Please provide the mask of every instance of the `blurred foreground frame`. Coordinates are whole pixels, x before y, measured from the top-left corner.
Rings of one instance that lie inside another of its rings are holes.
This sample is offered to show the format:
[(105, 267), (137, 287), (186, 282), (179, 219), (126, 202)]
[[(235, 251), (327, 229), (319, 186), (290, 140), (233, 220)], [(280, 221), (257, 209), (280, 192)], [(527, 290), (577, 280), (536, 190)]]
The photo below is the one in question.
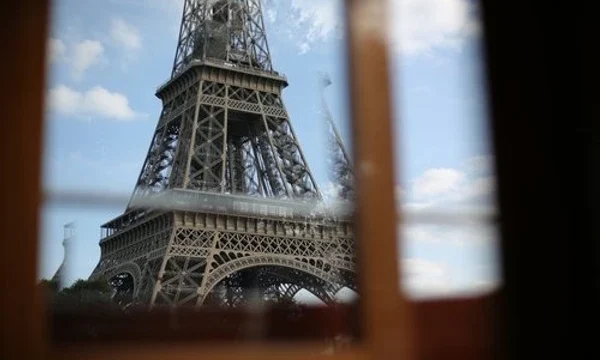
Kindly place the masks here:
[[(380, 172), (377, 179), (357, 171), (358, 208), (365, 210), (356, 214), (360, 240), (369, 230), (384, 231), (381, 237), (368, 237), (377, 243), (360, 252), (361, 301), (360, 324), (362, 343), (330, 356), (314, 352), (320, 348), (282, 343), (259, 345), (175, 343), (149, 344), (112, 344), (100, 342), (52, 348), (36, 279), (39, 206), (41, 202), (41, 152), (45, 57), (49, 3), (43, 0), (3, 1), (2, 6), (4, 32), (0, 35), (5, 51), (2, 97), (7, 135), (0, 144), (11, 176), (2, 176), (2, 269), (6, 275), (2, 298), (2, 359), (165, 359), (209, 358), (214, 359), (302, 359), (323, 357), (338, 359), (450, 359), (507, 357), (512, 358), (580, 358), (579, 353), (594, 353), (593, 331), (584, 332), (593, 317), (600, 282), (598, 268), (598, 193), (599, 115), (595, 100), (599, 60), (592, 47), (600, 26), (583, 3), (562, 4), (560, 9), (536, 6), (527, 1), (515, 4), (488, 0), (482, 3), (494, 142), (498, 174), (504, 280), (504, 293), (473, 299), (408, 303), (397, 294), (396, 267), (388, 280), (387, 273), (396, 263), (392, 238), (396, 221), (391, 202), (383, 196), (392, 190), (389, 127), (389, 103), (385, 93), (388, 79), (386, 52), (382, 36), (366, 36), (366, 30), (373, 30), (373, 17), (384, 13), (376, 10), (386, 2), (373, 0), (348, 1), (349, 44), (356, 165), (369, 160)], [(377, 135), (364, 127), (376, 116), (380, 121)], [(556, 42), (571, 44), (571, 52), (556, 52)], [(540, 243), (531, 239), (543, 239), (544, 251), (540, 252)], [(493, 322), (494, 316), (506, 319), (501, 323)], [(375, 284), (367, 279), (381, 279)]]

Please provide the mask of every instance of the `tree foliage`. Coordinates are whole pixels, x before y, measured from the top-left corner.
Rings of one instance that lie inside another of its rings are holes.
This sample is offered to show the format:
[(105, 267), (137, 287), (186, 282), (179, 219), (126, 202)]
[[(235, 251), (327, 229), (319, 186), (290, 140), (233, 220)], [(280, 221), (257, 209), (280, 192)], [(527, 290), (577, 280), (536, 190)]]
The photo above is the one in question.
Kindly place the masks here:
[(43, 290), (48, 301), (53, 307), (58, 308), (91, 307), (89, 306), (107, 306), (114, 309), (116, 306), (112, 300), (113, 295), (113, 291), (109, 283), (104, 279), (86, 280), (80, 279), (74, 282), (71, 286), (60, 289), (59, 283), (54, 280), (44, 279), (40, 281), (39, 285)]

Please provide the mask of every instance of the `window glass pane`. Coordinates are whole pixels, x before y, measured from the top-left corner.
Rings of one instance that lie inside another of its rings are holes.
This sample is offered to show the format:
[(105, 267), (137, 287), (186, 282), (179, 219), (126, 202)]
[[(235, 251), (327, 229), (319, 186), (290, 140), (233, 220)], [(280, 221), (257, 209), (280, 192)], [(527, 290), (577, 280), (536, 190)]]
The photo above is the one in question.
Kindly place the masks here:
[[(61, 282), (68, 290), (58, 295), (76, 294), (76, 301), (63, 306), (90, 305), (78, 288), (104, 292), (119, 310), (199, 307), (241, 311), (246, 316), (267, 311), (268, 306), (281, 307), (289, 313), (310, 305), (352, 304), (356, 297), (355, 241), (352, 223), (353, 175), (348, 121), (345, 54), (341, 2), (244, 0), (118, 1), (105, 2), (60, 0), (54, 4), (49, 50), (44, 185), (48, 200), (43, 210), (44, 225), (41, 279), (52, 279), (63, 260), (63, 228), (65, 224), (67, 255)], [(330, 317), (354, 308), (328, 306)], [(77, 278), (111, 285), (106, 291), (98, 284), (81, 283), (74, 289)], [(255, 328), (254, 339), (268, 336)], [(349, 322), (341, 325), (349, 335)]]
[(478, 16), (478, 2), (466, 0), (390, 0), (390, 57), (394, 84), (393, 102), (395, 109), (397, 178), (399, 205), (406, 219), (404, 226), (399, 232), (402, 236), (402, 268), (404, 272), (404, 291), (412, 298), (450, 297), (486, 293), (500, 284), (497, 240), (494, 166), (487, 124), (486, 92), (483, 69), (481, 25)]

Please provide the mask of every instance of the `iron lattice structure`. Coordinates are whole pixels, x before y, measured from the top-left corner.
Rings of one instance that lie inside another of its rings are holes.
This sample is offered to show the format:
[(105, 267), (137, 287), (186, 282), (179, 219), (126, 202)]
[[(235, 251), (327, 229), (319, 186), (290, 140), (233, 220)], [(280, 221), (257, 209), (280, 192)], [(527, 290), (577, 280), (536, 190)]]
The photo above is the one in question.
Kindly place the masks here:
[(354, 171), (344, 145), (341, 137), (325, 100), (324, 90), (327, 86), (331, 85), (331, 81), (328, 75), (322, 75), (321, 82), (323, 107), (328, 130), (328, 144), (330, 177), (333, 183), (337, 188), (336, 197), (348, 201), (354, 201)]
[(208, 301), (231, 305), (241, 304), (257, 294), (261, 298), (293, 297), (300, 289), (306, 289), (328, 304), (343, 286), (356, 290), (354, 278), (354, 240), (349, 215), (334, 215), (318, 211), (321, 195), (293, 130), (281, 96), (287, 84), (286, 78), (273, 70), (259, 0), (185, 0), (180, 34), (171, 79), (157, 90), (163, 109), (131, 199), (124, 214), (103, 225), (103, 237), (100, 242), (101, 259), (91, 276), (109, 278), (121, 296), (152, 306), (202, 305)]

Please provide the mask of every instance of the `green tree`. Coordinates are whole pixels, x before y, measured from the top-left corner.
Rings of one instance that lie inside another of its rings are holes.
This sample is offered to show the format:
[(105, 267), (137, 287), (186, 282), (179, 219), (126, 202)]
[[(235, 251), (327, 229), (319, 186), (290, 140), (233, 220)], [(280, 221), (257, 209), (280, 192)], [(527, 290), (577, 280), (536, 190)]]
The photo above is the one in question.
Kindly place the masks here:
[(79, 279), (70, 286), (60, 289), (57, 281), (44, 279), (40, 281), (39, 285), (43, 290), (48, 302), (56, 309), (74, 309), (80, 307), (92, 307), (103, 306), (112, 309), (116, 309), (117, 305), (112, 301), (113, 295), (113, 291), (107, 280), (103, 279), (87, 280)]

